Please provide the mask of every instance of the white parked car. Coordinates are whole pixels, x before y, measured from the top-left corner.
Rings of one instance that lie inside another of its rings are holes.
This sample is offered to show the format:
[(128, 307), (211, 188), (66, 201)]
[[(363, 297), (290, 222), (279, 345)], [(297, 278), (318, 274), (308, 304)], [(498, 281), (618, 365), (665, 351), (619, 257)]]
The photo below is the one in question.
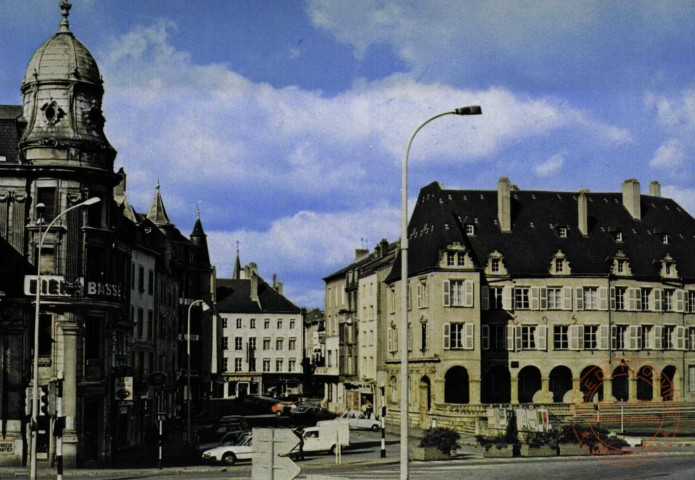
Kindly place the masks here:
[(364, 413), (357, 411), (347, 411), (338, 418), (340, 420), (346, 421), (351, 429), (369, 429), (377, 432), (381, 427), (381, 422), (373, 417), (367, 417)]
[(252, 436), (248, 436), (239, 442), (229, 442), (229, 444), (224, 444), (212, 449), (203, 452), (202, 457), (203, 461), (214, 461), (223, 463), (227, 465), (233, 465), (239, 460), (248, 460), (252, 459)]

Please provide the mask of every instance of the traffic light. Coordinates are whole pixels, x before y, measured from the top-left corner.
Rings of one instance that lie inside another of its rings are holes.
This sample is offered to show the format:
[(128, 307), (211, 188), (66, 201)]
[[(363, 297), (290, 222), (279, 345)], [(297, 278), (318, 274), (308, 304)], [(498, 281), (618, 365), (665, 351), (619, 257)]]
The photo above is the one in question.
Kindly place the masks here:
[(49, 415), (49, 388), (46, 384), (40, 387), (40, 415)]

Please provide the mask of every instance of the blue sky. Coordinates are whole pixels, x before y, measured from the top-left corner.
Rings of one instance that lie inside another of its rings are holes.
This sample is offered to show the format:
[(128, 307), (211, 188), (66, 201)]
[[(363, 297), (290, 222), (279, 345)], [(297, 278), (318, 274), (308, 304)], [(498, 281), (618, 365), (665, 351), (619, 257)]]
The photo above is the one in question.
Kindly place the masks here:
[[(618, 191), (626, 178), (638, 178), (645, 194), (652, 179), (660, 181), (664, 193), (695, 214), (695, 80), (695, 1), (416, 1), (352, 0), (348, 1), (124, 0), (73, 0), (71, 31), (93, 52), (105, 80), (106, 133), (119, 154), (116, 163), (128, 172), (128, 198), (138, 211), (147, 211), (158, 180), (171, 218), (185, 234), (191, 231), (199, 204), (213, 259), (222, 277), (231, 275), (238, 239), (242, 263), (255, 262), (266, 279), (277, 273), (288, 297), (300, 306), (323, 307), (323, 277), (350, 263), (357, 248), (399, 238), (400, 165), (407, 140), (418, 124), (436, 113), (475, 103), (483, 107), (481, 117), (443, 117), (420, 132), (411, 149), (410, 198), (415, 199), (420, 188), (436, 180), (448, 188), (493, 190), (503, 175), (523, 189)], [(32, 53), (56, 31), (60, 17), (57, 0), (1, 0), (0, 5), (0, 104), (19, 104), (21, 80)]]

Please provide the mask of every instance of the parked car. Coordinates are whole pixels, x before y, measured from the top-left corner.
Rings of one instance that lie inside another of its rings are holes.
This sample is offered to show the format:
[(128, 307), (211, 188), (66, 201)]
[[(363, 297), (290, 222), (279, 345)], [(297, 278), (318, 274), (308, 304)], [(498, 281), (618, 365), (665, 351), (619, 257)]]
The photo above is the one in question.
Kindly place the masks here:
[(340, 416), (339, 419), (346, 421), (351, 429), (369, 429), (377, 432), (381, 427), (381, 422), (373, 417), (367, 417), (364, 413), (357, 411), (347, 411)]
[(223, 445), (203, 452), (202, 457), (203, 461), (211, 461), (220, 462), (226, 465), (233, 465), (240, 460), (247, 460), (252, 459), (252, 437), (249, 435), (237, 444)]
[(208, 439), (198, 444), (198, 449), (199, 453), (221, 446), (228, 445), (236, 445), (252, 434), (250, 430), (237, 430), (224, 433), (213, 439)]
[(244, 398), (244, 403), (252, 410), (256, 413), (268, 413), (272, 406), (278, 403), (278, 399), (271, 397), (264, 396), (258, 395), (249, 395)]
[(221, 417), (211, 425), (206, 426), (199, 430), (197, 435), (198, 439), (198, 444), (211, 443), (209, 442), (219, 441), (220, 439), (225, 433), (244, 430), (250, 432), (250, 428), (244, 417), (237, 415), (229, 415)]
[(271, 408), (272, 413), (275, 413), (278, 417), (284, 414), (288, 414), (297, 407), (295, 403), (289, 402), (279, 402), (274, 405)]
[(311, 423), (316, 423), (317, 421), (334, 419), (336, 415), (322, 408), (316, 406), (300, 404), (295, 409), (291, 410), (289, 414), (292, 419), (297, 422), (306, 424)]

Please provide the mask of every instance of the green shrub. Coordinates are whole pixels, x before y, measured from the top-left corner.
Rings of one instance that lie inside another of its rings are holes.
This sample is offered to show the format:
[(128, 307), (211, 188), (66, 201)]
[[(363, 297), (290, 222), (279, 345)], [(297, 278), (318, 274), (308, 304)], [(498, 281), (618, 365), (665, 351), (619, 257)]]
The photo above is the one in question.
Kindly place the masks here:
[(557, 434), (558, 443), (580, 443), (580, 438), (582, 444), (593, 450), (597, 445), (602, 445), (606, 448), (612, 448), (618, 450), (629, 445), (624, 439), (615, 436), (611, 436), (607, 429), (600, 427), (591, 428), (583, 425), (566, 425), (561, 428)]
[(557, 445), (557, 437), (556, 433), (551, 431), (552, 432), (528, 432), (525, 436), (525, 442), (531, 447), (535, 448), (540, 447), (544, 445), (549, 445), (553, 447)]
[(435, 447), (443, 453), (449, 455), (454, 452), (459, 448), (458, 441), (460, 438), (460, 434), (454, 430), (447, 428), (429, 428), (425, 433), (420, 443), (420, 447)]

